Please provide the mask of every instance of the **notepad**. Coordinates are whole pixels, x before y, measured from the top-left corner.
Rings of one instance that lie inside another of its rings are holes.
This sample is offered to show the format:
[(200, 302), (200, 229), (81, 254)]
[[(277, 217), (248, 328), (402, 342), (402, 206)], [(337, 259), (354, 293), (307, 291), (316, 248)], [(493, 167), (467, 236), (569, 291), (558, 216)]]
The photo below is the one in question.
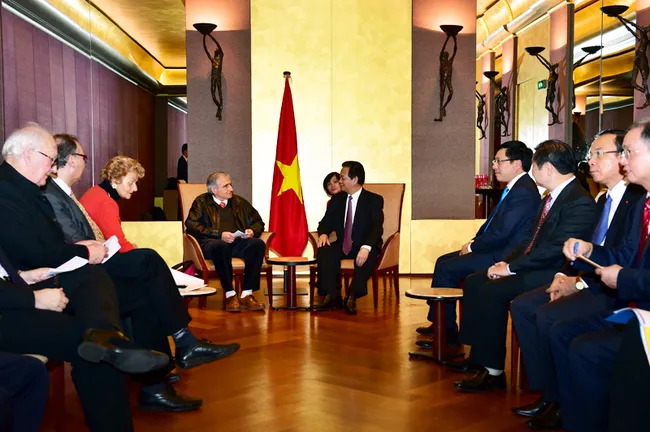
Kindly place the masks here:
[(76, 256), (69, 260), (58, 267), (50, 270), (47, 274), (48, 278), (56, 275), (62, 273), (73, 271), (84, 266), (89, 263), (87, 259)]
[(113, 255), (119, 251), (120, 247), (119, 241), (115, 235), (113, 235), (108, 239), (104, 242), (104, 246), (107, 247), (108, 251), (108, 255), (103, 259), (102, 264), (109, 260)]
[(180, 293), (184, 293), (199, 289), (207, 286), (203, 280), (199, 278), (190, 275), (173, 269), (170, 269), (176, 285), (184, 286), (183, 288), (179, 288)]

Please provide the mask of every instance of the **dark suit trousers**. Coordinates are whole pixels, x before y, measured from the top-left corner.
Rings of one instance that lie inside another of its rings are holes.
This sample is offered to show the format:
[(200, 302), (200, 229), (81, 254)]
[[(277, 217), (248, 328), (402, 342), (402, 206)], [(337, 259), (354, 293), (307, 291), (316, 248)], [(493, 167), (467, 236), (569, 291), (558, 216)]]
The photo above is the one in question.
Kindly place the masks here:
[(49, 389), (49, 374), (45, 366), (40, 360), (22, 355), (0, 352), (0, 430), (18, 432), (38, 432), (45, 408)]
[(609, 432), (646, 431), (650, 422), (650, 368), (640, 335), (638, 320), (634, 319), (625, 326), (621, 348), (615, 361), (611, 384), (609, 420)]
[(266, 249), (264, 241), (258, 238), (244, 239), (238, 238), (232, 243), (227, 243), (222, 240), (213, 239), (201, 241), (201, 246), (203, 253), (206, 257), (214, 262), (216, 272), (219, 276), (222, 288), (226, 291), (233, 291), (234, 289), (232, 282), (233, 271), (232, 264), (232, 257), (243, 259), (245, 263), (244, 278), (244, 285), (243, 290), (256, 291), (260, 289), (260, 274)]
[(556, 374), (549, 339), (549, 330), (557, 322), (611, 309), (616, 298), (586, 289), (572, 295), (550, 302), (550, 295), (545, 292), (549, 285), (545, 285), (519, 296), (512, 302), (510, 309), (514, 328), (517, 334), (522, 356), (531, 389), (543, 391), (545, 400), (552, 402), (559, 402)]
[[(455, 251), (439, 257), (435, 265), (431, 286), (437, 288), (459, 288), (461, 282), (468, 276), (473, 273), (485, 270), (494, 263), (493, 257), (483, 254), (478, 254), (472, 253), (461, 256), (459, 255), (460, 251)], [(445, 328), (452, 330), (457, 330), (456, 301), (447, 301), (445, 307)], [(427, 318), (431, 323), (435, 322), (435, 315), (433, 302), (429, 303), (430, 308)]]
[(606, 430), (607, 424), (607, 416), (608, 388), (613, 366), (613, 361), (621, 342), (621, 334), (615, 331), (612, 323), (605, 321), (610, 312), (603, 312), (558, 322), (551, 327), (549, 337), (556, 370), (559, 393), (559, 400), (563, 416), (563, 427), (574, 432), (594, 432)]
[(344, 254), (342, 250), (342, 241), (338, 241), (328, 246), (319, 247), (317, 257), (318, 275), (319, 283), (323, 290), (334, 297), (340, 296), (340, 286), (337, 282), (341, 266), (341, 260), (346, 259), (355, 259), (354, 272), (350, 287), (350, 294), (356, 298), (364, 297), (367, 293), (367, 283), (372, 274), (380, 251), (376, 248), (372, 248), (365, 263), (360, 268), (356, 263), (356, 257), (360, 249), (353, 247), (349, 254)]
[(519, 295), (551, 281), (554, 275), (554, 271), (542, 271), (521, 272), (517, 274), (493, 280), (488, 279), (486, 272), (474, 273), (467, 278), (464, 283), (463, 311), (460, 337), (461, 343), (472, 346), (470, 358), (475, 363), (491, 368), (503, 370), (505, 364), (508, 311), (511, 301)]
[(2, 311), (2, 319), (0, 319), (0, 350), (16, 353), (32, 353), (44, 355), (53, 361), (69, 361), (72, 366), (72, 378), (78, 393), (85, 415), (86, 422), (92, 432), (132, 431), (133, 427), (125, 377), (119, 371), (104, 363), (97, 364), (83, 361), (76, 352), (82, 335), (86, 327), (80, 324), (79, 318), (62, 313), (32, 309), (18, 311), (14, 310)]

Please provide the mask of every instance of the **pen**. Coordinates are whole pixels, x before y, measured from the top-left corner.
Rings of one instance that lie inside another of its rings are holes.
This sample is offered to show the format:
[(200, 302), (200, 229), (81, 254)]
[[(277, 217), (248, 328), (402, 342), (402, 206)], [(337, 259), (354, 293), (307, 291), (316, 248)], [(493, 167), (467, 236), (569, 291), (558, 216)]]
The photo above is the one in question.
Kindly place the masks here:
[[(573, 252), (574, 255), (577, 255), (579, 244), (580, 243), (576, 241), (574, 245)], [(570, 263), (572, 267), (575, 263), (574, 261), (573, 261)]]

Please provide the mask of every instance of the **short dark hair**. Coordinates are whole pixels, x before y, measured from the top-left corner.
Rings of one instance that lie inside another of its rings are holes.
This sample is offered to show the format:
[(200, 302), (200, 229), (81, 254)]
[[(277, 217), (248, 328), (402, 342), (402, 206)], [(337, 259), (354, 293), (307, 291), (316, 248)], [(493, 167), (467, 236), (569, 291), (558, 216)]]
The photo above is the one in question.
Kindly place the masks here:
[(188, 150), (188, 144), (186, 143), (184, 143), (181, 148), (182, 152), (184, 152)]
[(53, 137), (57, 145), (57, 168), (63, 168), (67, 163), (69, 156), (77, 152), (77, 147), (78, 139), (76, 136), (68, 134), (55, 134)]
[(336, 177), (338, 182), (339, 179), (340, 181), (340, 174), (336, 172), (331, 172), (324, 178), (323, 183), (323, 187), (327, 195), (330, 196), (330, 193), (327, 187), (332, 178)]
[(574, 150), (567, 144), (562, 141), (553, 139), (544, 141), (536, 147), (533, 157), (533, 161), (537, 166), (539, 168), (548, 162), (562, 175), (571, 174), (576, 174), (577, 170), (577, 163)]
[(506, 149), (506, 157), (512, 161), (516, 161), (517, 160), (521, 161), (522, 169), (526, 172), (530, 171), (532, 160), (533, 153), (532, 149), (528, 148), (525, 143), (515, 140), (505, 142), (500, 145), (499, 149)]
[(596, 134), (590, 145), (598, 138), (605, 135), (615, 135), (615, 139), (614, 141), (616, 146), (616, 150), (620, 153), (623, 149), (622, 144), (623, 144), (624, 136), (626, 135), (627, 131), (619, 129), (606, 129)]
[(348, 177), (351, 179), (357, 177), (359, 185), (363, 185), (365, 181), (365, 171), (363, 166), (360, 162), (354, 161), (345, 161), (342, 165), (343, 168), (348, 168)]

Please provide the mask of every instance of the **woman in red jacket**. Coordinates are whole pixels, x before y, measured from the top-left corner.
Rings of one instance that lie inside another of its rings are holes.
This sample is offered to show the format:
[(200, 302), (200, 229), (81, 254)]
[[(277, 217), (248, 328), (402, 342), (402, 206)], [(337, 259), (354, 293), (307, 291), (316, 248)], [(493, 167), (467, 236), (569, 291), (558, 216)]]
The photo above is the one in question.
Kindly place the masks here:
[(116, 156), (110, 160), (102, 170), (100, 174), (103, 181), (90, 189), (81, 197), (80, 202), (98, 226), (106, 239), (114, 235), (118, 238), (120, 246), (120, 252), (125, 253), (137, 247), (127, 240), (121, 228), (121, 221), (117, 201), (121, 198), (130, 199), (133, 193), (137, 191), (137, 181), (144, 177), (145, 171), (139, 162), (126, 156)]

